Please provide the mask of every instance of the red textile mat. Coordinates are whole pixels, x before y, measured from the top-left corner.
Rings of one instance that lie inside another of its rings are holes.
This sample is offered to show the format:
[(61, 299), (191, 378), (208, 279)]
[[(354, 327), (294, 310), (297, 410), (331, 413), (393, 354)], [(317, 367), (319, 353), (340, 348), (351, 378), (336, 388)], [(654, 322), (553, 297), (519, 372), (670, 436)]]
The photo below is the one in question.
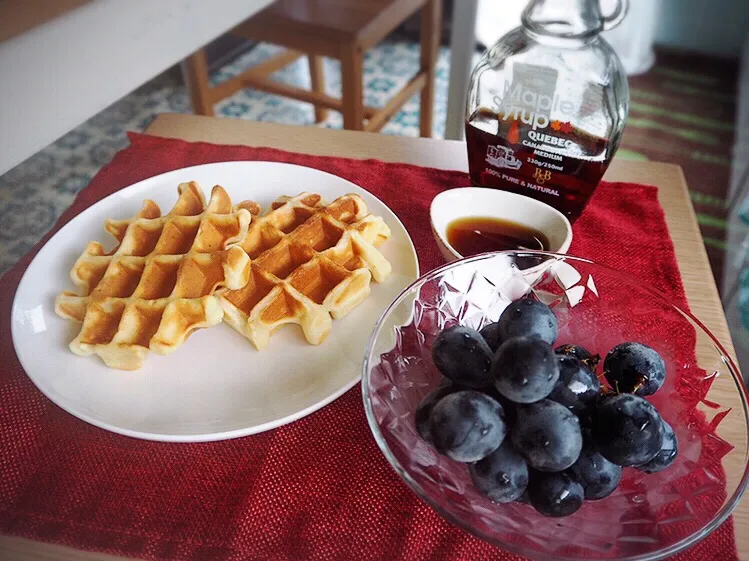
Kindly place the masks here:
[[(62, 411), (39, 392), (24, 373), (14, 353), (10, 333), (10, 308), (17, 284), (34, 255), (51, 234), (94, 202), (132, 183), (171, 170), (204, 163), (234, 160), (270, 160), (314, 167), (348, 179), (380, 197), (401, 219), (415, 242), (423, 273), (442, 263), (427, 221), (431, 198), (444, 189), (469, 184), (467, 174), (401, 164), (301, 155), (273, 149), (193, 143), (132, 134), (131, 144), (98, 173), (39, 244), (0, 280), (0, 400), (0, 532), (82, 548), (147, 559), (368, 560), (514, 560), (518, 557), (487, 544), (450, 525), (416, 497), (396, 475), (378, 449), (367, 425), (358, 386), (321, 410), (295, 423), (254, 436), (216, 443), (174, 444), (136, 440), (95, 428)], [(656, 285), (683, 307), (686, 301), (664, 216), (653, 187), (603, 183), (576, 226), (572, 252), (627, 271), (644, 282)], [(738, 559), (731, 519), (711, 535), (675, 560)]]

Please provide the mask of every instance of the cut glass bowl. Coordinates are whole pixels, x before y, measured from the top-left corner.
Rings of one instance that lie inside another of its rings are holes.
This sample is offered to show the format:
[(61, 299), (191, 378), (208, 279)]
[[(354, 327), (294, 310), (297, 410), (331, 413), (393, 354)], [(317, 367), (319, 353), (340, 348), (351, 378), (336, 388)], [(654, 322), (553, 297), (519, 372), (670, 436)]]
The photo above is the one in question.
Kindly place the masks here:
[[(387, 460), (415, 493), (448, 520), (467, 531), (506, 550), (541, 560), (584, 559), (653, 560), (673, 555), (700, 540), (724, 522), (738, 502), (746, 486), (749, 443), (746, 390), (736, 366), (716, 338), (692, 315), (674, 306), (664, 294), (628, 275), (580, 258), (540, 252), (498, 252), (457, 261), (426, 274), (404, 291), (383, 315), (376, 326), (365, 357), (362, 384), (364, 404), (370, 427)], [(667, 379), (663, 388), (648, 398), (675, 430), (680, 450), (676, 462), (663, 472), (648, 475), (626, 467), (620, 487), (607, 499), (586, 502), (576, 514), (565, 518), (546, 518), (526, 504), (493, 504), (473, 487), (466, 466), (437, 453), (415, 430), (414, 413), (421, 400), (442, 381), (431, 360), (431, 345), (441, 329), (458, 323), (478, 329), (497, 318), (511, 301), (530, 294), (551, 306), (560, 321), (557, 344), (577, 343), (602, 356), (618, 343), (637, 340), (656, 349), (667, 362)]]

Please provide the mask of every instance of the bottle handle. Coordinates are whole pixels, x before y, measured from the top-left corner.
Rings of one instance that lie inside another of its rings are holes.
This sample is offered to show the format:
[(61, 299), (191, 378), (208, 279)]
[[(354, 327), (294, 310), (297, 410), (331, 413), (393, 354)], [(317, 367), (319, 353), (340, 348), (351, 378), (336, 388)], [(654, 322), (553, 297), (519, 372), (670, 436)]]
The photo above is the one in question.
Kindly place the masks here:
[(617, 0), (615, 9), (611, 14), (602, 17), (603, 23), (603, 30), (606, 31), (614, 28), (619, 25), (627, 14), (629, 7), (629, 0)]

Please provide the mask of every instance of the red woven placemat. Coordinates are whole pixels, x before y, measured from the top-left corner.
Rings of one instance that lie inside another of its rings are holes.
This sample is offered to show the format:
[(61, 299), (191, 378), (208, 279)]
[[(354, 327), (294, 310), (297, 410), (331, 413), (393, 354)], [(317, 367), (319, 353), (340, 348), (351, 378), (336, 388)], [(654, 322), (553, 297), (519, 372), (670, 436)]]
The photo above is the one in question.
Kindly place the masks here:
[[(10, 333), (10, 310), (14, 292), (25, 268), (48, 236), (0, 280), (0, 419), (0, 532), (83, 548), (148, 559), (358, 560), (519, 560), (451, 526), (413, 495), (385, 461), (368, 430), (358, 385), (332, 404), (302, 420), (259, 435), (217, 443), (175, 444), (148, 442), (112, 434), (75, 419), (44, 398), (25, 375), (14, 353)], [(301, 155), (270, 149), (191, 143), (132, 134), (131, 145), (104, 167), (59, 221), (53, 232), (93, 203), (116, 190), (153, 175), (191, 165), (228, 160), (269, 160), (304, 165), (330, 172), (355, 182), (385, 201), (402, 220), (416, 245), (423, 273), (442, 263), (429, 228), (428, 206), (435, 194), (447, 188), (469, 184), (467, 174), (398, 164)], [(666, 224), (654, 187), (603, 183), (575, 228), (575, 240), (571, 252), (614, 267), (625, 264), (632, 275), (659, 287), (679, 305), (687, 306)], [(731, 520), (677, 559), (738, 559)]]

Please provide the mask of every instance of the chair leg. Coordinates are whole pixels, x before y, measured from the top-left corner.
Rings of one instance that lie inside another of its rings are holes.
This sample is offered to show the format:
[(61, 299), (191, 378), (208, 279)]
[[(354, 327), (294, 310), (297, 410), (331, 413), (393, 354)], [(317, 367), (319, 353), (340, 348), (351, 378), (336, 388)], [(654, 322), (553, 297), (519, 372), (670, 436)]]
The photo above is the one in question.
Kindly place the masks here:
[[(318, 93), (325, 94), (324, 67), (324, 59), (320, 56), (309, 54), (308, 59), (311, 79), (312, 91)], [(319, 123), (325, 120), (328, 114), (328, 109), (316, 105), (314, 106), (315, 114), (315, 122)]]
[(426, 74), (427, 80), (421, 93), (420, 108), (420, 136), (425, 137), (432, 137), (436, 65), (440, 42), (441, 34), (442, 8), (442, 0), (428, 0), (421, 11), (420, 63), (421, 71)]
[(351, 130), (363, 130), (364, 125), (363, 94), (363, 53), (354, 45), (343, 47), (341, 55), (342, 90), (342, 108), (344, 129)]
[(211, 96), (207, 62), (204, 50), (200, 49), (188, 57), (183, 62), (183, 72), (194, 113), (201, 115), (210, 116), (214, 116), (212, 96)]

